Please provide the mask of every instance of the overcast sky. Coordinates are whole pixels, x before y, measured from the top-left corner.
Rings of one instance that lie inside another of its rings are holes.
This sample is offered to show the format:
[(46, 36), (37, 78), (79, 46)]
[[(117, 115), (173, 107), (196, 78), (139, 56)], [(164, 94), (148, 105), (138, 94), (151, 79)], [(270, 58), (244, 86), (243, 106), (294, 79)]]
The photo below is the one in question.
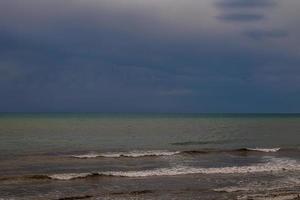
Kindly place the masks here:
[(300, 112), (300, 0), (294, 0), (80, 0), (0, 0), (0, 112), (7, 112), (162, 112)]

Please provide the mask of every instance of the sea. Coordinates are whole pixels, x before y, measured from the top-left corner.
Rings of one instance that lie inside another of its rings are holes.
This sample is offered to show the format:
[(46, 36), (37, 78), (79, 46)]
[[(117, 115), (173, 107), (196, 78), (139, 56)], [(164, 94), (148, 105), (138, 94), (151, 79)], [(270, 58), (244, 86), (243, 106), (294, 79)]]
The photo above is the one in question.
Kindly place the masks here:
[(0, 118), (0, 200), (29, 200), (122, 199), (153, 199), (157, 200), (176, 199), (199, 199), (204, 200), (235, 199), (276, 200), (299, 199), (300, 191), (300, 114), (135, 114), (65, 113), (1, 113)]

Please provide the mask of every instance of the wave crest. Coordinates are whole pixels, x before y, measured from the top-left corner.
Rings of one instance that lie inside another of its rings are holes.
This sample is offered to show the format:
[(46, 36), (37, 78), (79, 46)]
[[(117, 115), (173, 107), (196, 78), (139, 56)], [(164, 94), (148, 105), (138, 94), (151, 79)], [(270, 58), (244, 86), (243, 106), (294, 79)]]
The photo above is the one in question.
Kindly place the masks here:
[(81, 178), (85, 178), (93, 176), (101, 176), (124, 177), (138, 177), (161, 176), (173, 176), (178, 175), (201, 174), (236, 174), (253, 173), (266, 172), (287, 170), (292, 171), (296, 170), (300, 170), (300, 164), (295, 160), (274, 158), (270, 158), (268, 162), (254, 165), (244, 166), (223, 167), (215, 168), (200, 168), (185, 166), (180, 166), (168, 168), (161, 168), (149, 170), (133, 171), (109, 171), (105, 172), (85, 173), (79, 173), (59, 174), (49, 175), (48, 177), (52, 179), (59, 180), (69, 180)]
[(245, 148), (245, 150), (250, 151), (255, 151), (269, 153), (274, 153), (279, 151), (281, 149), (279, 148)]
[(118, 152), (112, 153), (114, 152), (102, 153), (92, 153), (77, 155), (72, 155), (71, 157), (83, 159), (94, 158), (101, 157), (112, 158), (127, 157), (131, 157), (135, 158), (139, 157), (156, 156), (170, 156), (175, 155), (181, 153), (180, 151), (168, 151), (158, 150), (155, 150), (151, 151), (140, 151), (122, 152)]
[(159, 156), (171, 156), (181, 154), (200, 154), (211, 153), (232, 152), (247, 152), (247, 151), (251, 152), (255, 151), (256, 152), (269, 153), (273, 153), (277, 152), (281, 149), (279, 148), (240, 148), (242, 149), (224, 150), (212, 149), (196, 150), (176, 151), (161, 150), (143, 151), (118, 152), (97, 153), (93, 152), (84, 154), (75, 155), (71, 155), (71, 157), (75, 158), (84, 159), (88, 159), (101, 157), (108, 158), (114, 158), (127, 157), (136, 158), (140, 157)]

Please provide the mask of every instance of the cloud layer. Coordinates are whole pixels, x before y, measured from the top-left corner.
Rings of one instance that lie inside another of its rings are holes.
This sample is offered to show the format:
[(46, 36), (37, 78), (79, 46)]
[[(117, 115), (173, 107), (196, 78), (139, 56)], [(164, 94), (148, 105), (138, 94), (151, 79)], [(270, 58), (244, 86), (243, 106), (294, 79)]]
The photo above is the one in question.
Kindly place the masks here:
[(0, 86), (1, 98), (0, 111), (77, 111), (122, 112), (300, 112), (298, 103), (300, 99), (299, 72), (298, 67), (300, 63), (299, 54), (300, 50), (294, 45), (300, 41), (296, 18), (300, 16), (297, 12), (291, 12), (300, 4), (292, 0), (281, 1), (275, 0), (208, 0), (198, 1), (156, 0), (152, 1), (140, 0), (88, 0), (84, 1), (78, 0), (67, 1), (57, 0), (2, 0), (0, 4)]

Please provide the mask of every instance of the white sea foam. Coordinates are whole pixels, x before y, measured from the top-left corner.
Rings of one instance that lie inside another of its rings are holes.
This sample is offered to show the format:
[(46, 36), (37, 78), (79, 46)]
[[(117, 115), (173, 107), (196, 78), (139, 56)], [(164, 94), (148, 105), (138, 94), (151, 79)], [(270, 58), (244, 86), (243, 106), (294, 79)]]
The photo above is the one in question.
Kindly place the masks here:
[(155, 156), (169, 156), (173, 155), (178, 154), (181, 152), (179, 151), (169, 151), (157, 150), (154, 150), (150, 151), (139, 151), (121, 152), (117, 152), (99, 153), (94, 153), (94, 152), (86, 154), (76, 155), (71, 155), (73, 156), (71, 157), (84, 159), (101, 157), (111, 158), (128, 157), (132, 157), (136, 158), (136, 157)]
[[(84, 154), (74, 155), (70, 157), (82, 159), (87, 159), (101, 157), (110, 158), (129, 157), (135, 158), (149, 156), (170, 156), (182, 153), (201, 153), (205, 152), (207, 153), (210, 151), (196, 151), (177, 151), (159, 150), (153, 150), (149, 151), (139, 151), (119, 152), (114, 152), (100, 153), (92, 152)], [(237, 149), (237, 151), (243, 150), (250, 151), (254, 151), (266, 153), (273, 153), (277, 152), (281, 149), (279, 148), (245, 148), (241, 149)]]
[(70, 157), (78, 158), (82, 159), (95, 158), (99, 157), (100, 155), (96, 153), (87, 153), (87, 154), (73, 155)]
[(84, 178), (89, 176), (93, 174), (91, 173), (66, 173), (64, 174), (58, 174), (48, 175), (49, 178), (57, 180), (68, 180), (80, 178)]
[(223, 167), (215, 168), (200, 168), (185, 166), (179, 166), (168, 168), (161, 168), (148, 170), (134, 171), (111, 171), (91, 173), (82, 173), (60, 174), (50, 175), (49, 177), (53, 179), (62, 180), (69, 180), (78, 178), (82, 178), (90, 176), (105, 176), (128, 177), (137, 177), (160, 176), (173, 176), (177, 175), (200, 174), (236, 174), (251, 173), (266, 172), (288, 170), (292, 171), (295, 170), (300, 170), (300, 165), (297, 161), (289, 159), (284, 159), (268, 157), (268, 161), (267, 162), (254, 165), (244, 166)]
[(246, 148), (247, 150), (252, 151), (256, 151), (270, 153), (278, 152), (280, 149), (281, 148)]
[(244, 199), (262, 199), (257, 197), (269, 197), (265, 199), (273, 199), (270, 197), (276, 197), (283, 196), (287, 195), (283, 192), (287, 192), (287, 193), (292, 195), (293, 191), (297, 191), (297, 189), (300, 185), (299, 186), (300, 181), (299, 177), (294, 175), (294, 173), (291, 174), (288, 174), (284, 176), (276, 176), (275, 174), (274, 178), (270, 179), (271, 180), (265, 179), (261, 179), (253, 181), (243, 181), (238, 183), (240, 184), (236, 185), (213, 189), (213, 191), (218, 192), (234, 193), (237, 192), (248, 192), (243, 194), (252, 194), (250, 195), (252, 196), (244, 195)]
[(299, 199), (299, 194), (292, 193), (286, 192), (288, 193), (282, 192), (276, 192), (266, 193), (266, 192), (262, 194), (256, 194), (242, 195), (237, 197), (238, 200), (246, 200), (250, 199), (261, 200), (295, 200)]
[(251, 188), (243, 187), (223, 187), (225, 188), (221, 188), (213, 189), (213, 191), (218, 192), (223, 192), (230, 193), (244, 191), (251, 191)]

